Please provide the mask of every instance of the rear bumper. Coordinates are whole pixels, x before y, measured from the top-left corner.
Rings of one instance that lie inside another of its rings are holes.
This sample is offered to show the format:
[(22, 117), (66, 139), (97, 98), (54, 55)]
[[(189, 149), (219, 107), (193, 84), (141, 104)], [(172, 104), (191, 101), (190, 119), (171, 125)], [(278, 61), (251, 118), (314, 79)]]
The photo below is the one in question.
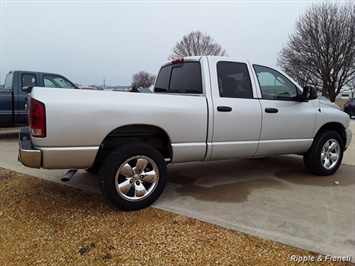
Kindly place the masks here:
[(19, 134), (19, 150), (18, 159), (24, 166), (34, 168), (41, 168), (42, 159), (42, 155), (40, 150), (34, 148), (30, 139), (30, 135), (29, 130), (28, 128), (22, 128)]
[(33, 168), (54, 169), (83, 169), (90, 168), (93, 164), (95, 160), (99, 147), (100, 146), (76, 147), (42, 147), (39, 149), (34, 146), (31, 140), (29, 129), (23, 127), (19, 134), (19, 150), (18, 159), (24, 166)]

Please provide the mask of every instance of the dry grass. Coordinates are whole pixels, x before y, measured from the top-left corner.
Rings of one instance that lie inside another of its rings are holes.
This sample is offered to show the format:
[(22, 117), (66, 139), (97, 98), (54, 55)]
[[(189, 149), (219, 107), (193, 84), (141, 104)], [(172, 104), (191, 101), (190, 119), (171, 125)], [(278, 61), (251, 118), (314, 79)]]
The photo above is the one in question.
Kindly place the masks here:
[[(0, 224), (1, 228), (0, 243), (0, 265), (254, 265), (298, 265), (294, 262), (290, 262), (291, 255), (306, 256), (318, 256), (318, 254), (284, 245), (226, 229), (183, 216), (151, 208), (135, 212), (121, 212), (114, 209), (100, 195), (89, 193), (76, 189), (0, 168)], [(324, 263), (315, 262), (314, 265), (347, 265), (344, 263)]]
[(344, 110), (344, 107), (343, 109), (345, 102), (346, 102), (350, 99), (336, 99), (335, 102), (341, 109), (342, 110)]

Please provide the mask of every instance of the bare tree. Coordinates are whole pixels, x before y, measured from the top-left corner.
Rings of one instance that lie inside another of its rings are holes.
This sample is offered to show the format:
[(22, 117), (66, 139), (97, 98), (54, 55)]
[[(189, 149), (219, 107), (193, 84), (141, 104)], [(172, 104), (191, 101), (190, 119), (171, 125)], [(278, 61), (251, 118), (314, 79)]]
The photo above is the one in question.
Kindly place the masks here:
[(182, 57), (190, 56), (211, 55), (218, 55), (223, 56), (227, 55), (226, 50), (222, 49), (221, 45), (215, 42), (212, 37), (199, 31), (195, 31), (188, 34), (189, 35), (184, 35), (181, 41), (176, 43), (176, 45), (172, 48), (172, 52), (167, 59), (172, 59)]
[(347, 84), (351, 93), (351, 96), (349, 97), (354, 98), (355, 86), (355, 79), (354, 79)]
[(322, 90), (322, 94), (334, 102), (336, 97), (340, 92), (343, 86), (349, 83), (355, 76), (355, 4), (351, 2), (347, 2), (341, 5), (333, 2), (325, 2), (318, 5), (315, 4), (304, 13), (296, 24), (295, 33), (289, 37), (289, 43), (279, 52), (277, 64), (288, 74), (303, 85), (312, 85), (316, 86)]
[(132, 85), (132, 91), (133, 91), (137, 92), (140, 87), (146, 88), (154, 84), (156, 76), (149, 73), (145, 71), (140, 71), (132, 76), (132, 82), (131, 87)]

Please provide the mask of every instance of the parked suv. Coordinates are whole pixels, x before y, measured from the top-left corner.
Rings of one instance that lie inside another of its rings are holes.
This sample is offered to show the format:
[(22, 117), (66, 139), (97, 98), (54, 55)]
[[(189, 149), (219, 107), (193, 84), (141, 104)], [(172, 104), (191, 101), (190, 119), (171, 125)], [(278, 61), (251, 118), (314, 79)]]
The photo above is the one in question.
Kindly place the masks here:
[(351, 99), (344, 104), (344, 112), (345, 112), (351, 117), (355, 116), (355, 98), (353, 98)]

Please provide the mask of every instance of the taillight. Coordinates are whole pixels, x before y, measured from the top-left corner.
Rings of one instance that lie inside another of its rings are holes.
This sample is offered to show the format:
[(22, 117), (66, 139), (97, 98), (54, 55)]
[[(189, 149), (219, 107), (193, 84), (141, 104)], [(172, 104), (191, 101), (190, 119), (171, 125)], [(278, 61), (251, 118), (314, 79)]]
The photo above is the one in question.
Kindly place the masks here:
[(45, 106), (43, 103), (31, 98), (30, 103), (30, 115), (29, 113), (30, 119), (30, 124), (31, 134), (33, 137), (37, 137), (42, 138), (46, 137), (46, 131), (45, 110)]
[(176, 59), (172, 60), (172, 64), (184, 63), (184, 58), (178, 58), (180, 59)]

